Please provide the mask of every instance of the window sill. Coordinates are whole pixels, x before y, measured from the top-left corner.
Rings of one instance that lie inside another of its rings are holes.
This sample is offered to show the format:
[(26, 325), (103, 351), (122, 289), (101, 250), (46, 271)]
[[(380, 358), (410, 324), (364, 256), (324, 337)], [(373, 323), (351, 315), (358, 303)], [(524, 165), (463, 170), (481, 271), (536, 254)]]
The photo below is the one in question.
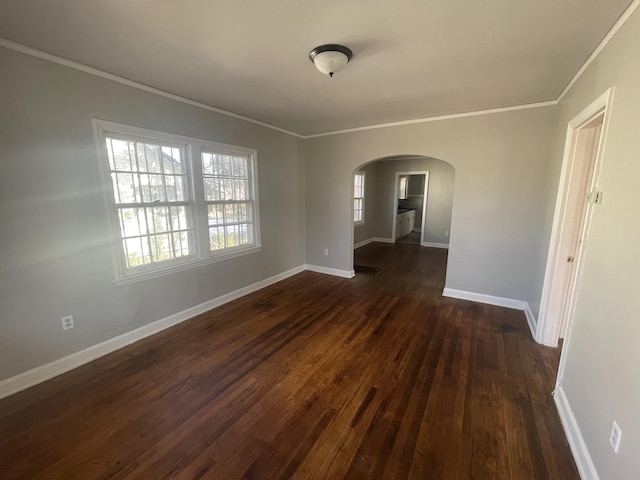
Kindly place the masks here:
[(261, 251), (262, 245), (252, 247), (222, 254), (216, 254), (204, 259), (199, 259), (183, 263), (151, 272), (147, 272), (117, 279), (113, 282), (117, 286), (122, 286), (140, 282), (160, 277), (174, 273), (191, 269), (206, 265), (223, 261), (238, 257), (255, 253)]

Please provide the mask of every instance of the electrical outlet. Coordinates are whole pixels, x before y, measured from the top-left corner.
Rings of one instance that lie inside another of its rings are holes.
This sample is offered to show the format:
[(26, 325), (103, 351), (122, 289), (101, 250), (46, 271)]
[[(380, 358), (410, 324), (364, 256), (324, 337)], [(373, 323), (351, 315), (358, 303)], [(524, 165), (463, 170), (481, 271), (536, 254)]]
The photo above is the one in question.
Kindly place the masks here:
[(448, 237), (449, 235), (449, 231), (445, 231), (444, 234), (445, 237)]
[(329, 252), (328, 249), (324, 249), (323, 252), (324, 255), (327, 256), (328, 256)]
[(75, 325), (74, 324), (74, 319), (72, 315), (68, 315), (61, 318), (62, 326), (63, 330), (66, 330), (73, 329)]
[(613, 422), (609, 440), (614, 452), (617, 454), (619, 450), (622, 432), (619, 426), (615, 420)]

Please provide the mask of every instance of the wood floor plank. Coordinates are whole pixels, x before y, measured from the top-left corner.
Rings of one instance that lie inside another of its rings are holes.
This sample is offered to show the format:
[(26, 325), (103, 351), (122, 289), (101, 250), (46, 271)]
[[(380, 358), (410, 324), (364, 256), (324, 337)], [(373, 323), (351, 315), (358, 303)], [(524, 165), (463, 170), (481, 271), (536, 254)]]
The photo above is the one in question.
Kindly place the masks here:
[(0, 470), (3, 479), (247, 479), (436, 479), (440, 480), (551, 479), (573, 480), (579, 478), (551, 396), (560, 350), (536, 345), (531, 338), (523, 312), (442, 297), (447, 250), (375, 243), (356, 250), (356, 262), (384, 269), (376, 277), (360, 274), (349, 280), (307, 271), (229, 303), (11, 397), (0, 400)]

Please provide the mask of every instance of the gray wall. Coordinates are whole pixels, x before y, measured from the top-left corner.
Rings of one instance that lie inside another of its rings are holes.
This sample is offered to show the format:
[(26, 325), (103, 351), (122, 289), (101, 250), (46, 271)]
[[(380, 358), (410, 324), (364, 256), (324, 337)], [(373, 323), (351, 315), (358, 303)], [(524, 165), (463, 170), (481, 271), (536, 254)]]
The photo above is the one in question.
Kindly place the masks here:
[(377, 170), (378, 171), (376, 163), (372, 163), (356, 170), (365, 172), (365, 213), (364, 224), (354, 226), (354, 237), (353, 241), (354, 245), (360, 242), (373, 238), (375, 235), (374, 231), (376, 215), (376, 208), (375, 204), (376, 200)]
[[(556, 121), (556, 108), (547, 107), (347, 133), (305, 140), (307, 178), (306, 189), (307, 214), (306, 237), (307, 263), (349, 271), (352, 263), (351, 232), (351, 175), (357, 166), (391, 155), (421, 155), (444, 160), (455, 167), (455, 181), (446, 287), (472, 292), (528, 301), (532, 300), (533, 283), (537, 266), (535, 254), (538, 226), (540, 219), (547, 164)], [(323, 248), (329, 248), (330, 256), (323, 256)]]
[[(640, 442), (640, 349), (637, 344), (640, 337), (640, 216), (637, 209), (640, 204), (640, 114), (640, 10), (637, 10), (561, 101), (552, 163), (546, 188), (546, 206), (539, 244), (548, 244), (568, 122), (610, 87), (616, 87), (606, 135), (598, 186), (604, 193), (603, 203), (594, 207), (582, 262), (582, 269), (577, 288), (574, 320), (566, 355), (566, 366), (563, 383), (567, 398), (601, 479), (640, 479), (640, 458), (638, 454)], [(613, 420), (617, 420), (623, 432), (620, 451), (616, 456), (607, 442)], [(541, 291), (544, 261), (539, 257), (536, 290)]]
[[(455, 168), (447, 287), (528, 301), (537, 314), (543, 278), (567, 122), (611, 85), (616, 88), (599, 185), (605, 193), (603, 204), (595, 207), (577, 292), (576, 311), (562, 385), (601, 479), (638, 478), (640, 434), (639, 323), (640, 244), (640, 188), (640, 143), (638, 113), (640, 105), (640, 12), (636, 12), (558, 106), (525, 110), (336, 135), (300, 141), (288, 135), (177, 102), (0, 48), (0, 162), (0, 244), (4, 250), (0, 262), (0, 380), (19, 373), (304, 263), (351, 270), (352, 174), (358, 166), (389, 155), (416, 154), (443, 159)], [(258, 149), (263, 250), (259, 253), (126, 286), (115, 287), (106, 219), (91, 123), (91, 117)], [(608, 433), (615, 418), (623, 429), (621, 452), (615, 456), (608, 445)], [(59, 317), (72, 313), (77, 328), (63, 333)]]
[[(427, 202), (427, 218), (426, 229), (423, 235), (423, 242), (449, 244), (449, 237), (445, 237), (445, 232), (451, 230), (451, 221), (455, 171), (451, 165), (441, 160), (430, 158), (403, 159), (385, 160), (376, 162), (379, 166), (377, 196), (377, 210), (375, 237), (392, 238), (392, 230), (395, 219), (393, 209), (393, 203), (395, 192), (395, 172), (424, 171), (429, 171), (429, 186)], [(420, 228), (420, 224), (416, 218), (416, 226)]]
[[(46, 363), (294, 267), (304, 264), (304, 178), (302, 144), (296, 137), (148, 93), (49, 62), (0, 48), (0, 159), (3, 168), (0, 177), (0, 242), (2, 246), (0, 298), (0, 380)], [(119, 287), (113, 285), (112, 251), (108, 240), (107, 221), (91, 122), (92, 117), (156, 130), (257, 149), (263, 250), (254, 254), (167, 275), (160, 278)], [(73, 313), (77, 327), (63, 333), (59, 317)]]

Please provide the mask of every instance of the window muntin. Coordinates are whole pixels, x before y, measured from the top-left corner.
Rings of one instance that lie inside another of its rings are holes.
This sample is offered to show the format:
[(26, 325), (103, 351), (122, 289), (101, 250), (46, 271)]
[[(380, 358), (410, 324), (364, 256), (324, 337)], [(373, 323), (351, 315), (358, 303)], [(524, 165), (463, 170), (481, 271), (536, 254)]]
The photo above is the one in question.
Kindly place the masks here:
[[(113, 241), (116, 284), (126, 284), (205, 264), (261, 251), (258, 205), (257, 156), (255, 150), (212, 142), (94, 119), (93, 124), (101, 166), (106, 208), (110, 216), (109, 229)], [(221, 175), (211, 166), (204, 169), (202, 152), (231, 157), (231, 168), (222, 160)], [(220, 228), (219, 242), (211, 247), (211, 230)], [(214, 184), (221, 181), (216, 193), (205, 177)]]
[(354, 224), (364, 224), (364, 207), (365, 185), (365, 172), (357, 172), (354, 176)]
[(190, 195), (187, 187), (186, 146), (133, 136), (124, 136), (105, 132), (105, 137), (113, 195), (118, 220), (124, 260), (126, 270), (146, 265), (150, 265), (195, 255), (194, 234), (191, 220), (193, 207), (189, 201)]
[(215, 254), (224, 251), (255, 245), (254, 222), (253, 167), (251, 159), (248, 155), (242, 155), (236, 153), (202, 150), (202, 166), (205, 200), (207, 208), (210, 253)]

